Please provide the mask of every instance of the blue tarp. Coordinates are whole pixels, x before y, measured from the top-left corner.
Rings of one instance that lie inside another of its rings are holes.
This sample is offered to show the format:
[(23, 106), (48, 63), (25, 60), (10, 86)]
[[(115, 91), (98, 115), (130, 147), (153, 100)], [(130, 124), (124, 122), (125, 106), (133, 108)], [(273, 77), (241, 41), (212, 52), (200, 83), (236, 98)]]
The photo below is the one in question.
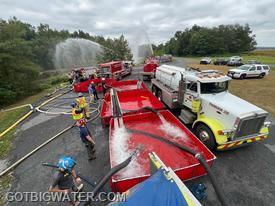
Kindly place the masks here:
[(157, 172), (145, 181), (139, 184), (132, 188), (126, 198), (126, 202), (122, 202), (110, 203), (109, 206), (188, 206), (188, 205), (183, 195), (174, 181), (169, 180), (165, 177), (164, 172), (161, 168)]

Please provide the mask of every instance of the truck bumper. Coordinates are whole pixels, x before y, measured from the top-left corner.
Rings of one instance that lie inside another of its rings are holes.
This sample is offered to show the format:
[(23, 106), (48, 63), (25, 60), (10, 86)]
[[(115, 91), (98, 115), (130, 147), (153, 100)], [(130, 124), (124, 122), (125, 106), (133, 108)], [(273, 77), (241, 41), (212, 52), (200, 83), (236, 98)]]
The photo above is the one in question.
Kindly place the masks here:
[(259, 134), (260, 135), (251, 136), (244, 138), (227, 142), (228, 143), (222, 144), (217, 146), (217, 150), (227, 150), (235, 148), (246, 145), (251, 143), (255, 143), (257, 141), (263, 140), (267, 138), (268, 138), (268, 131), (267, 133)]
[(235, 74), (229, 73), (226, 75), (233, 78), (240, 78), (241, 74), (237, 73), (239, 74), (233, 73)]

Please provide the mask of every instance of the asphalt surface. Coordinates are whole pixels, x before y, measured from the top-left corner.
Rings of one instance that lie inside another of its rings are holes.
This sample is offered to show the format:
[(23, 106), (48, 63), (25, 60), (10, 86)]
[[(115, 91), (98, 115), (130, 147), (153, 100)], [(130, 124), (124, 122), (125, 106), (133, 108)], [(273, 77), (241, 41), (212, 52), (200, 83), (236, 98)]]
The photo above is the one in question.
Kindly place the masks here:
[[(260, 205), (275, 205), (275, 141), (274, 137), (275, 131), (275, 119), (271, 118), (273, 121), (270, 138), (266, 140), (252, 145), (229, 151), (223, 152), (215, 152), (217, 158), (212, 169), (217, 179), (227, 198), (229, 205), (241, 205), (245, 206)], [(97, 159), (91, 162), (87, 161), (87, 156), (85, 148), (80, 139), (77, 129), (72, 129), (44, 147), (18, 166), (13, 172), (12, 186), (10, 191), (17, 192), (46, 192), (50, 186), (53, 169), (41, 166), (41, 162), (49, 162), (56, 163), (59, 157), (64, 154), (73, 156), (77, 162), (77, 169), (85, 176), (94, 181), (97, 181), (105, 175), (110, 169), (109, 159), (108, 138), (108, 128), (102, 128), (100, 117), (88, 125), (96, 141), (96, 150)], [(52, 116), (36, 113), (34, 115), (19, 126), (17, 132), (14, 147), (9, 156), (7, 162), (11, 164), (43, 142), (72, 124), (73, 124), (71, 117), (67, 115)], [(202, 201), (203, 205), (220, 205), (209, 180), (206, 176), (198, 179), (186, 182), (187, 186), (191, 187), (194, 183), (201, 182), (205, 184), (207, 188), (207, 198)], [(70, 93), (57, 100), (49, 104), (47, 108), (56, 105), (69, 108), (70, 99), (66, 99), (74, 96), (76, 94)], [(10, 203), (7, 205), (67, 205), (51, 202), (43, 202), (37, 203), (21, 202), (19, 203)], [(140, 75), (141, 67), (137, 67), (127, 79), (137, 79)], [(171, 64), (179, 66), (184, 66), (182, 60), (177, 59)], [(49, 111), (63, 111), (69, 109), (63, 108), (53, 108)], [(91, 191), (92, 188), (86, 184), (85, 191)], [(104, 189), (110, 191), (108, 183)], [(106, 205), (106, 203), (95, 203), (95, 205)]]

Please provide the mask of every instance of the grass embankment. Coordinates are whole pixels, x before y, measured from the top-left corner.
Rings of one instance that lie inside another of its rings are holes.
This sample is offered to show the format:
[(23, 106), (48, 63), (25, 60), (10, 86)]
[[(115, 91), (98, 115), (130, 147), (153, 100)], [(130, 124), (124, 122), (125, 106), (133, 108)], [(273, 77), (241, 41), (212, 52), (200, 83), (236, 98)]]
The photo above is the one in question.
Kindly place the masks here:
[[(67, 79), (62, 75), (56, 75), (51, 76), (43, 80), (41, 78), (40, 86), (44, 88), (42, 92), (28, 97), (17, 102), (11, 105), (4, 109), (12, 108), (21, 105), (28, 104), (32, 104), (36, 102), (47, 94), (53, 91), (57, 87), (61, 86)], [(0, 111), (0, 134), (15, 122), (27, 112), (30, 110), (29, 107), (22, 108), (6, 112)], [(12, 143), (15, 138), (15, 134), (16, 128), (13, 128), (0, 139), (0, 160), (5, 158), (9, 152), (12, 147)], [(12, 176), (8, 174), (0, 178), (0, 205), (4, 205), (6, 201), (5, 196), (6, 193), (9, 189)]]
[[(62, 76), (56, 76), (48, 78), (46, 81), (41, 81), (41, 85), (45, 89), (37, 94), (30, 96), (15, 103), (11, 105), (4, 109), (12, 108), (21, 105), (28, 104), (32, 104), (39, 100), (41, 98), (50, 92), (51, 92), (57, 87), (64, 83), (65, 79), (62, 74)], [(27, 112), (31, 109), (28, 107), (18, 109), (5, 112), (1, 112), (1, 109), (0, 112), (0, 133), (7, 129), (7, 128), (15, 122)], [(14, 139), (14, 135), (15, 129), (13, 129), (10, 131), (0, 139), (0, 159), (1, 159), (5, 158), (6, 154), (7, 154), (11, 147), (12, 140)]]

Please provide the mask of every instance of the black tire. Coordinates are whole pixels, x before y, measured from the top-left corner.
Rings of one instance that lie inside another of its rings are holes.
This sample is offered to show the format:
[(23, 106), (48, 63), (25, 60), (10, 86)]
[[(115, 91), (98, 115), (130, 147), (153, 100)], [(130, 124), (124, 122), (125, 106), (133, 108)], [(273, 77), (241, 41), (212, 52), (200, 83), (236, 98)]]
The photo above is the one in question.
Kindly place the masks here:
[(265, 73), (261, 73), (259, 76), (260, 80), (261, 79), (265, 76)]
[(246, 78), (246, 74), (242, 74), (240, 77), (241, 80), (242, 78), (242, 80)]
[(199, 124), (196, 128), (196, 130), (195, 131), (197, 136), (200, 140), (208, 149), (212, 150), (216, 147), (216, 143), (215, 138), (213, 133), (209, 127), (203, 124)]
[(159, 90), (157, 92), (157, 97), (161, 102), (162, 100), (162, 92), (163, 91)]

